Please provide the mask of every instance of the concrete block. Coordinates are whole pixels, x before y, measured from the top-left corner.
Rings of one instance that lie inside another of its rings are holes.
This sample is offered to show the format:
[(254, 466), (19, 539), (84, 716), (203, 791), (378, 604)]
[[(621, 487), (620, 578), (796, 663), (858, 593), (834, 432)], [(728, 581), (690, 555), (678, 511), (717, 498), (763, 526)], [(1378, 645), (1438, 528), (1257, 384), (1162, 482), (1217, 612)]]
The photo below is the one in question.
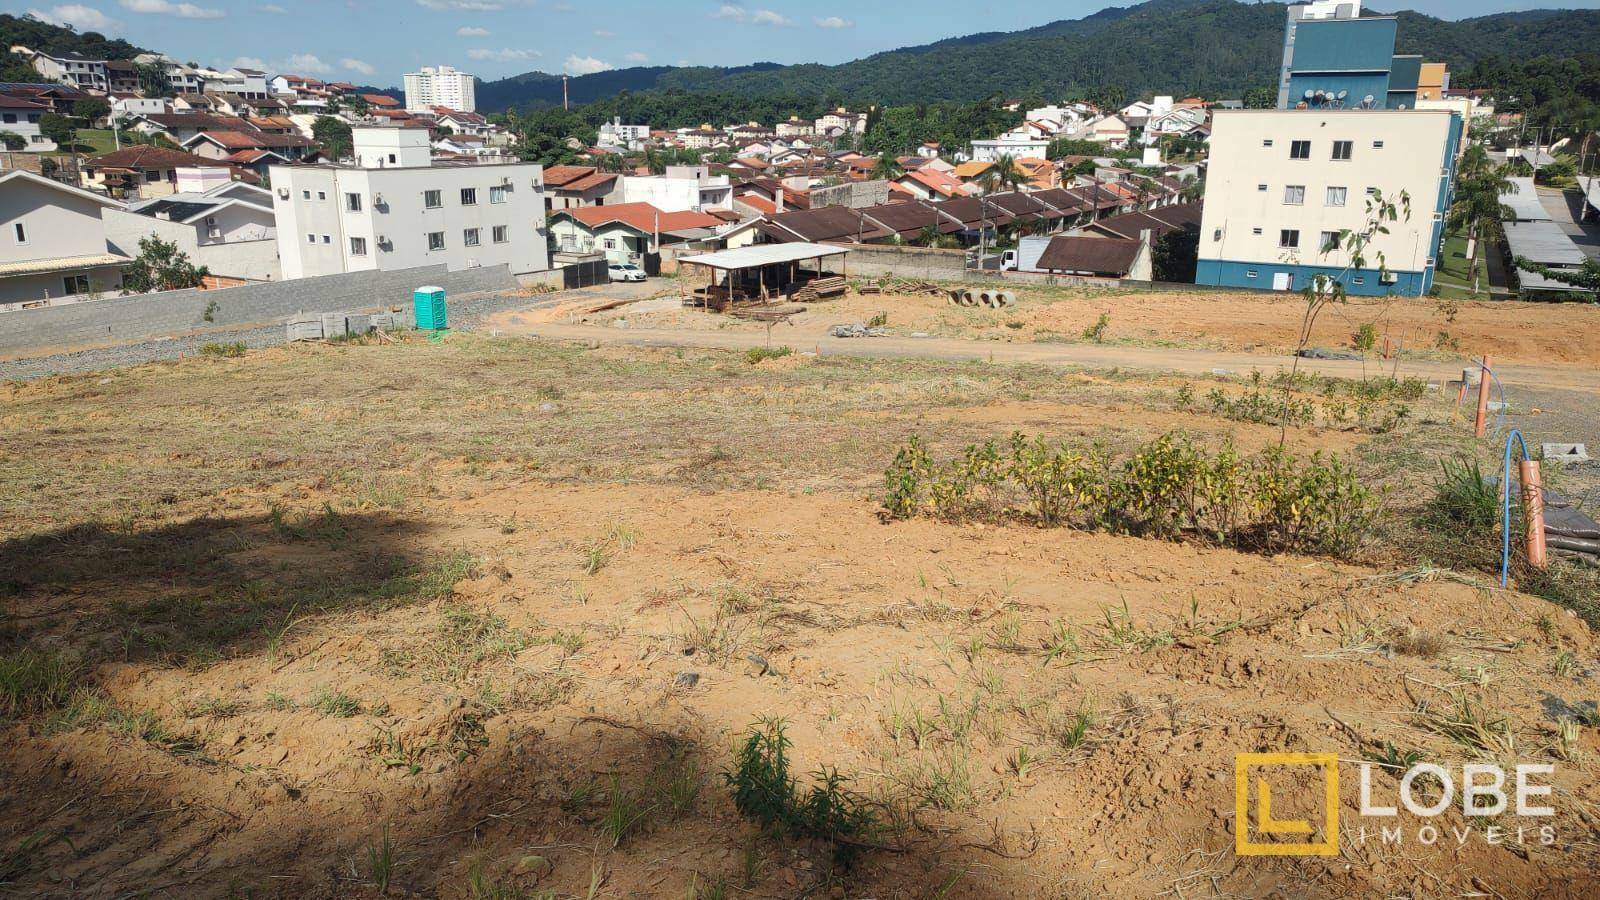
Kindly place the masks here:
[(346, 332), (351, 335), (365, 335), (373, 330), (372, 316), (365, 314), (353, 313), (345, 315)]
[(286, 339), (291, 342), (305, 340), (320, 340), (323, 336), (323, 326), (320, 316), (302, 316), (290, 319), (286, 326)]
[(373, 329), (385, 331), (391, 331), (395, 329), (395, 314), (390, 312), (380, 312), (369, 315), (370, 324)]
[(324, 313), (320, 316), (322, 325), (324, 338), (331, 339), (345, 336), (347, 332), (346, 327), (346, 317), (344, 313)]
[(1566, 463), (1585, 462), (1591, 459), (1587, 452), (1586, 445), (1581, 443), (1544, 443), (1542, 447), (1542, 460)]

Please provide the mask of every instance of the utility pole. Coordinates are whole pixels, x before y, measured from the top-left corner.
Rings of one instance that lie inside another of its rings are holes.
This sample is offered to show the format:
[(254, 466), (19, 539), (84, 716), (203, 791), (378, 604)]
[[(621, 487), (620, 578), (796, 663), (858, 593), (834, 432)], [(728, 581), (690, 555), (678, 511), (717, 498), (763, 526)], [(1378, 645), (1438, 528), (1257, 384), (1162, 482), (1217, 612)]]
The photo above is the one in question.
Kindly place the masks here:
[(564, 111), (570, 111), (570, 105), (568, 87), (568, 76), (564, 74), (562, 78), (563, 84), (563, 105)]

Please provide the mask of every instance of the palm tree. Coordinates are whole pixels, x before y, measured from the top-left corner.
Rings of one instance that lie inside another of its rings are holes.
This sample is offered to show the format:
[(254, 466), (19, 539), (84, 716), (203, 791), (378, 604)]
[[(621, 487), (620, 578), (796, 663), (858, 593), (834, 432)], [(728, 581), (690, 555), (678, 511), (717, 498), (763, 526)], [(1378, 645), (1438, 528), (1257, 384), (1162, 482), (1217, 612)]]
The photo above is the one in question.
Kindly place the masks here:
[(877, 158), (871, 173), (873, 178), (887, 180), (892, 179), (902, 174), (903, 169), (896, 160), (885, 151)]
[(1515, 191), (1515, 186), (1508, 180), (1505, 167), (1492, 162), (1482, 144), (1474, 144), (1463, 154), (1456, 185), (1454, 202), (1449, 212), (1447, 223), (1451, 230), (1466, 233), (1468, 238), (1466, 257), (1470, 265), (1474, 259), (1478, 239), (1490, 235), (1499, 222), (1512, 215), (1512, 210), (1500, 201), (1501, 195)]
[(994, 160), (992, 166), (979, 178), (979, 185), (987, 195), (1016, 189), (1024, 182), (1024, 175), (1010, 154), (1001, 154)]

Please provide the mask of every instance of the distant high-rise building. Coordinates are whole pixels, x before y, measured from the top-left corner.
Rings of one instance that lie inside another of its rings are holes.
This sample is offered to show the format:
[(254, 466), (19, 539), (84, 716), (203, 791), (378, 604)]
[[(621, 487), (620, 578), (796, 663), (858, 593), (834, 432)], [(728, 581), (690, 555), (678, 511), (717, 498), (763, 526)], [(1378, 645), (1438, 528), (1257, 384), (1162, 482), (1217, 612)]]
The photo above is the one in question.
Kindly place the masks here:
[(429, 67), (425, 66), (418, 72), (404, 74), (406, 109), (412, 111), (428, 111), (431, 107), (440, 106), (463, 112), (475, 112), (475, 77), (448, 66)]

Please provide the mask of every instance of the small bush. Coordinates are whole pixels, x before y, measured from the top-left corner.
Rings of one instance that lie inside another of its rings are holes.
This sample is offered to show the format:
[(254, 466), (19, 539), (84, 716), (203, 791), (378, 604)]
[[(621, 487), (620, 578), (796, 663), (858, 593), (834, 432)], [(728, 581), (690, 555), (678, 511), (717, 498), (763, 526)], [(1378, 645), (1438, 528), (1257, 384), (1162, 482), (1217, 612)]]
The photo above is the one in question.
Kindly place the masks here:
[(742, 814), (769, 829), (780, 830), (800, 838), (817, 838), (833, 843), (836, 861), (847, 866), (862, 849), (862, 842), (877, 826), (876, 815), (857, 797), (846, 789), (846, 779), (835, 771), (824, 769), (815, 774), (817, 783), (803, 794), (789, 772), (787, 751), (790, 746), (782, 720), (763, 720), (750, 728), (735, 755), (734, 768), (722, 776), (733, 790), (735, 805)]
[(752, 348), (745, 353), (745, 359), (747, 363), (753, 365), (768, 360), (786, 357), (792, 354), (792, 349), (786, 346), (781, 346), (774, 348)]
[(1105, 335), (1110, 323), (1109, 313), (1102, 313), (1094, 323), (1084, 329), (1081, 336), (1098, 344), (1103, 343)]
[(1378, 336), (1376, 327), (1371, 323), (1364, 323), (1359, 328), (1354, 337), (1354, 348), (1364, 354), (1373, 350), (1376, 345)]
[(1497, 528), (1501, 515), (1501, 504), (1497, 489), (1484, 478), (1480, 464), (1476, 460), (1461, 456), (1454, 459), (1441, 460), (1441, 478), (1435, 485), (1434, 495), (1427, 505), (1427, 514), (1434, 524), (1447, 527), (1468, 534), (1492, 534)]
[(244, 356), (247, 348), (243, 342), (228, 342), (224, 343), (214, 342), (207, 342), (200, 347), (199, 352), (201, 356), (217, 358), (235, 358)]

